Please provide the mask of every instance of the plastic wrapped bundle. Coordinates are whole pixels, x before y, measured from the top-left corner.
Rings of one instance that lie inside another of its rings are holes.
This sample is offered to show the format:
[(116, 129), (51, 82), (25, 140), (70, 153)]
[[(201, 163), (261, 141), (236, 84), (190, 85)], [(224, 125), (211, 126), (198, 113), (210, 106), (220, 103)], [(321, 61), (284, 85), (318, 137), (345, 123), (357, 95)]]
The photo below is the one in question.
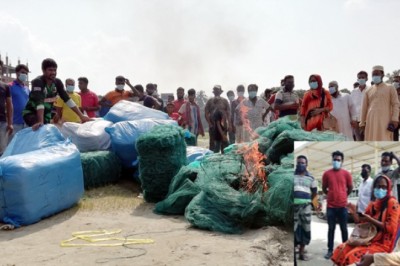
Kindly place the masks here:
[(115, 182), (120, 178), (122, 166), (120, 160), (114, 152), (106, 151), (96, 151), (94, 152), (81, 153), (81, 157), (83, 172), (84, 181), (84, 185), (86, 189), (98, 187), (106, 185)]
[(77, 123), (68, 122), (64, 123), (60, 130), (65, 138), (70, 138), (72, 142), (76, 145), (80, 152), (96, 151), (103, 150), (108, 150), (111, 145), (111, 140), (109, 134), (106, 133), (105, 128), (112, 126), (112, 122), (101, 119), (93, 121), (90, 121), (83, 124)]
[(188, 146), (186, 152), (187, 150), (187, 156), (188, 162), (189, 164), (205, 156), (206, 155), (213, 154), (213, 152), (205, 148), (194, 146)]
[(146, 107), (141, 104), (124, 100), (122, 100), (113, 106), (104, 117), (104, 119), (115, 123), (123, 121), (134, 121), (144, 119), (163, 119), (167, 120), (171, 118), (166, 113), (150, 108)]
[(169, 186), (173, 177), (177, 174), (182, 166), (187, 164), (186, 151), (186, 145), (184, 139), (184, 130), (178, 127), (169, 125), (162, 125), (160, 126), (156, 126), (150, 131), (137, 139), (136, 146), (139, 156), (139, 178), (141, 182), (144, 196), (144, 199), (149, 202), (157, 202), (163, 200), (167, 195)]
[(123, 166), (128, 168), (132, 167), (134, 162), (137, 160), (136, 141), (141, 135), (148, 132), (157, 125), (177, 125), (177, 121), (172, 120), (146, 119), (134, 121), (126, 121), (117, 123), (111, 126), (106, 128), (105, 131), (110, 135), (111, 139), (111, 143), (112, 151), (114, 151), (121, 160)]
[(0, 210), (3, 210), (0, 217), (5, 223), (9, 223), (16, 226), (27, 225), (37, 222), (41, 219), (49, 216), (71, 207), (78, 202), (84, 192), (83, 177), (80, 155), (75, 145), (68, 141), (57, 143), (51, 146), (30, 152), (5, 157), (0, 159), (0, 198), (4, 200), (0, 204)]
[(197, 180), (198, 169), (188, 166), (184, 166), (173, 179), (170, 185), (167, 197), (162, 201), (158, 202), (155, 206), (154, 213), (164, 214), (183, 215), (187, 206), (192, 199), (201, 191), (199, 186), (195, 182), (196, 178)]
[(10, 143), (7, 147), (2, 156), (2, 158), (8, 156), (26, 153), (27, 152), (33, 151), (55, 145), (57, 143), (64, 143), (65, 139), (60, 132), (56, 126), (48, 124), (41, 127), (36, 131), (33, 131), (32, 128), (26, 128), (20, 131), (15, 135)]

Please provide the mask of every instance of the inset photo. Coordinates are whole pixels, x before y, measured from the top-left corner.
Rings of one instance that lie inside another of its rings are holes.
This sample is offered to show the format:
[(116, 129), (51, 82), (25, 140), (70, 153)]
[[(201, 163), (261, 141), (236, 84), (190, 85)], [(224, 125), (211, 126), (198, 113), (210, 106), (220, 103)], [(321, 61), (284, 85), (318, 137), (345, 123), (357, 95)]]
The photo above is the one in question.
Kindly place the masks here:
[(394, 142), (357, 142), (330, 141), (326, 142), (295, 142), (294, 157), (295, 161), (294, 182), (294, 215), (295, 255), (298, 265), (400, 265), (400, 221), (400, 212), (398, 200), (400, 196), (400, 143)]

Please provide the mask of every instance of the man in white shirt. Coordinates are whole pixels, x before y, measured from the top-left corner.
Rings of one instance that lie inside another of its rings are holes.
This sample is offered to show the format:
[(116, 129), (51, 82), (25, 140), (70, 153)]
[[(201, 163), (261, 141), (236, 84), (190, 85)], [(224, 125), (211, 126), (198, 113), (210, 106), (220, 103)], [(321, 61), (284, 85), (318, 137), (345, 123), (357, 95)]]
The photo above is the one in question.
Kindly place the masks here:
[(371, 200), (372, 190), (373, 184), (373, 180), (370, 176), (371, 172), (371, 166), (368, 164), (363, 164), (361, 167), (361, 175), (363, 180), (362, 181), (359, 186), (358, 191), (358, 193), (357, 212), (364, 213), (366, 208)]
[(330, 114), (335, 117), (337, 122), (337, 126), (339, 133), (343, 134), (346, 138), (346, 140), (353, 141), (353, 136), (351, 122), (351, 117), (355, 115), (355, 107), (352, 101), (349, 94), (342, 95), (339, 90), (338, 82), (332, 80), (329, 84), (329, 91), (332, 97), (333, 108)]
[(354, 89), (351, 93), (351, 98), (355, 107), (355, 111), (351, 118), (352, 120), (353, 133), (356, 141), (363, 141), (364, 139), (364, 132), (361, 131), (359, 125), (361, 113), (361, 106), (363, 101), (363, 97), (365, 93), (365, 91), (369, 88), (365, 85), (368, 80), (368, 73), (365, 71), (360, 71), (357, 75), (358, 81), (356, 82), (360, 85), (358, 87)]

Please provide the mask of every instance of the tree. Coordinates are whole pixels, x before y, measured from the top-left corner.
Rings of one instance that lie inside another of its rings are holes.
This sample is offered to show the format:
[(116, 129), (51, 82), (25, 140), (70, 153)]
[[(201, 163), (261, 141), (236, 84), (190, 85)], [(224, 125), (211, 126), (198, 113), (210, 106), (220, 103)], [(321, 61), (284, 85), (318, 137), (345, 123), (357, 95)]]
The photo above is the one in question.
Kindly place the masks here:
[(298, 89), (300, 90), (295, 90), (295, 91), (300, 99), (301, 99), (305, 96), (304, 95), (307, 91), (308, 90)]
[(393, 81), (394, 77), (400, 75), (400, 69), (396, 70), (395, 69), (392, 73), (388, 73), (384, 76), (387, 78), (388, 78), (387, 83), (391, 83), (389, 84), (393, 83)]
[(350, 91), (346, 88), (342, 89), (339, 91), (342, 93), (350, 94)]

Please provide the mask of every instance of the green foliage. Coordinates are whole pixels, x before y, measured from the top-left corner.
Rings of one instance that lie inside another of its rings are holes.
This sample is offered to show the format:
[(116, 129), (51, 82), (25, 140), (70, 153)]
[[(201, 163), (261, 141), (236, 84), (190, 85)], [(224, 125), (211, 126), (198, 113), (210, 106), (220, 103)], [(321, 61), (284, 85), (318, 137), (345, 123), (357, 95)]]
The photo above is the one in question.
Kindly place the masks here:
[(393, 84), (394, 77), (400, 75), (400, 69), (396, 70), (395, 69), (392, 73), (388, 73), (384, 76), (388, 79), (386, 82), (391, 84), (392, 82)]

